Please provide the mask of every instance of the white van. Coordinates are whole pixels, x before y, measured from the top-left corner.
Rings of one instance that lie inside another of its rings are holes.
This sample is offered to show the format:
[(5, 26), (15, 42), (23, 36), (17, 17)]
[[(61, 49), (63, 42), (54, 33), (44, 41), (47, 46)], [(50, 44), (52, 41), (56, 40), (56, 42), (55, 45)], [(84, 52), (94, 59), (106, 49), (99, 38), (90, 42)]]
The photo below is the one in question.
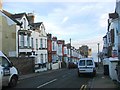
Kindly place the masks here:
[(83, 58), (79, 60), (78, 65), (78, 76), (80, 76), (80, 75), (85, 73), (88, 74), (90, 73), (92, 76), (95, 76), (96, 74), (95, 62), (94, 62), (93, 58)]
[(1, 85), (0, 86), (8, 86), (12, 87), (16, 86), (18, 79), (18, 71), (17, 70), (5, 55), (0, 51), (0, 80), (3, 82), (0, 82)]

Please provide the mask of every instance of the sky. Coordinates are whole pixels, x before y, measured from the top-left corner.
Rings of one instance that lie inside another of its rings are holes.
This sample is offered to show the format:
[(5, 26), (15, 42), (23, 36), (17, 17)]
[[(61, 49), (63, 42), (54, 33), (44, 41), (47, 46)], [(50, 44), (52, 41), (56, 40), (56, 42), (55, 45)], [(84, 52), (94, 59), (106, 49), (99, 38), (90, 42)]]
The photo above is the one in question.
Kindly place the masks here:
[(107, 23), (108, 15), (109, 13), (113, 13), (115, 10), (116, 0), (73, 0), (4, 0), (3, 3), (3, 9), (4, 9), (14, 14), (15, 13), (20, 13), (24, 12), (29, 13), (34, 13), (35, 17), (35, 22), (43, 22), (45, 26), (46, 30), (47, 33), (51, 33), (53, 37), (54, 36), (55, 36), (59, 39), (57, 40), (65, 40), (66, 44), (67, 42), (68, 44), (71, 37), (72, 46), (78, 48), (82, 45), (88, 45), (92, 50), (92, 56), (96, 58), (98, 50), (97, 42), (98, 43), (100, 43), (100, 51), (102, 51), (103, 43), (103, 35), (104, 37), (107, 31)]

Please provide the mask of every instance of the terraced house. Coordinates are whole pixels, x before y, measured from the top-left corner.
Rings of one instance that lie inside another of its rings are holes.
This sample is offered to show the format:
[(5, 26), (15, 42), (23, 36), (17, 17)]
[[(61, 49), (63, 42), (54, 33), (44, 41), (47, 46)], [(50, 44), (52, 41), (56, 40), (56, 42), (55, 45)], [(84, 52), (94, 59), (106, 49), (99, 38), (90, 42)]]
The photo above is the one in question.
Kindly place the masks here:
[(24, 13), (12, 14), (4, 10), (2, 10), (0, 14), (2, 18), (2, 21), (0, 22), (4, 23), (2, 25), (2, 38), (1, 40), (3, 41), (1, 46), (2, 48), (2, 50), (7, 56), (12, 57), (35, 57), (35, 62), (37, 70), (38, 69), (43, 69), (43, 67), (46, 71), (47, 69), (48, 62), (47, 57), (47, 35), (45, 31), (45, 28), (43, 22), (34, 23), (34, 14), (32, 13), (27, 13), (29, 14)]

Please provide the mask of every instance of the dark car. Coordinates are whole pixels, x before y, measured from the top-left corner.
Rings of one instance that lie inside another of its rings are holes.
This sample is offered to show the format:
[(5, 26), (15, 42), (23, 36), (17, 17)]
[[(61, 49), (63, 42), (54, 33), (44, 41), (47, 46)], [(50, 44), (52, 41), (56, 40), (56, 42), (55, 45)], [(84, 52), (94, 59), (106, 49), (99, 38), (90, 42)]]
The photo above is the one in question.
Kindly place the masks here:
[(73, 62), (69, 62), (68, 65), (69, 70), (70, 69), (73, 68), (77, 68), (77, 64)]

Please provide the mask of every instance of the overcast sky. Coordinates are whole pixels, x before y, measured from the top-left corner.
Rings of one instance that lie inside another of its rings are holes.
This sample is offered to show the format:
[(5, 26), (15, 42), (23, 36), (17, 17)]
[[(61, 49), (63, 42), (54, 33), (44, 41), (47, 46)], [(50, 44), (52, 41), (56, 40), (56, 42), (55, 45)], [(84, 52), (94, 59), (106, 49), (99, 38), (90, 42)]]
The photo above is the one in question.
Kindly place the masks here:
[(93, 54), (96, 55), (95, 53), (97, 53), (97, 43), (100, 43), (100, 50), (102, 50), (103, 40), (103, 36), (106, 34), (107, 30), (107, 24), (108, 14), (114, 12), (115, 10), (116, 0), (74, 0), (4, 0), (3, 3), (3, 9), (4, 9), (12, 13), (20, 13), (24, 12), (29, 13), (34, 12), (35, 16), (35, 22), (43, 22), (45, 26), (47, 34), (48, 33), (52, 33), (53, 36), (57, 36), (59, 40), (60, 39), (65, 40), (66, 43), (68, 43), (70, 38), (72, 39), (72, 45), (76, 47), (77, 48), (82, 45), (88, 45), (92, 50)]

